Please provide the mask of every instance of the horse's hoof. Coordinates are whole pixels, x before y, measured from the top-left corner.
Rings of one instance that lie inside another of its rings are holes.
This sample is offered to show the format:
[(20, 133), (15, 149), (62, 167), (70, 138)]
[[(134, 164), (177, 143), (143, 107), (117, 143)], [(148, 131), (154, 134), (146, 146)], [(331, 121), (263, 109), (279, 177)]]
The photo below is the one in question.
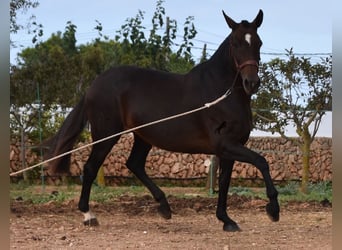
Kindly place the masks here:
[(159, 206), (158, 208), (158, 212), (163, 218), (169, 220), (167, 219), (171, 219), (172, 215), (171, 210), (169, 206)]
[(223, 229), (224, 231), (229, 232), (238, 232), (242, 231), (238, 225), (234, 223), (233, 224), (231, 223), (227, 224), (229, 223), (225, 224), (224, 223)]
[(99, 222), (98, 222), (97, 218), (92, 218), (90, 219), (85, 221), (82, 223), (86, 226), (91, 226), (91, 227), (95, 226), (99, 226)]
[(270, 219), (274, 222), (280, 221), (279, 220), (279, 205), (275, 206), (270, 203), (269, 202), (266, 206), (266, 211)]

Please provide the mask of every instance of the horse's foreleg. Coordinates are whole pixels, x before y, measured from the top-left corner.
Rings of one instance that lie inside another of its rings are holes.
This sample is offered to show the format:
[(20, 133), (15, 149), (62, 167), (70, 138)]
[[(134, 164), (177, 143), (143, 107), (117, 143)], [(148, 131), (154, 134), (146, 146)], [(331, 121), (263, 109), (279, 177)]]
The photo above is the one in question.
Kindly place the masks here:
[(266, 206), (266, 211), (271, 220), (275, 222), (280, 220), (279, 219), (279, 213), (280, 209), (278, 201), (278, 193), (275, 187), (274, 186), (270, 175), (269, 166), (265, 158), (259, 155), (259, 156), (255, 162), (255, 165), (257, 168), (262, 174), (266, 187), (266, 192), (269, 199), (269, 202)]
[(143, 140), (135, 134), (133, 147), (130, 155), (127, 161), (126, 165), (135, 175), (149, 190), (153, 196), (156, 201), (160, 203), (158, 211), (163, 218), (167, 219), (171, 219), (171, 210), (169, 204), (163, 191), (150, 179), (146, 173), (145, 168), (145, 164), (147, 156), (152, 146), (143, 141)]
[(224, 223), (223, 230), (231, 232), (240, 231), (240, 229), (236, 222), (234, 221), (230, 218), (229, 217), (227, 213), (227, 196), (230, 183), (230, 182), (234, 161), (231, 161), (220, 159), (219, 185), (219, 192), (217, 209), (216, 214), (217, 218), (223, 222)]
[(242, 145), (236, 145), (226, 144), (223, 151), (223, 156), (230, 159), (234, 159), (238, 161), (245, 162), (252, 164), (260, 171), (263, 177), (265, 184), (266, 188), (266, 192), (270, 202), (266, 205), (266, 211), (272, 221), (279, 221), (279, 212), (280, 210), (278, 200), (278, 193), (273, 183), (272, 179), (270, 175), (269, 166), (265, 158), (257, 153), (247, 148)]

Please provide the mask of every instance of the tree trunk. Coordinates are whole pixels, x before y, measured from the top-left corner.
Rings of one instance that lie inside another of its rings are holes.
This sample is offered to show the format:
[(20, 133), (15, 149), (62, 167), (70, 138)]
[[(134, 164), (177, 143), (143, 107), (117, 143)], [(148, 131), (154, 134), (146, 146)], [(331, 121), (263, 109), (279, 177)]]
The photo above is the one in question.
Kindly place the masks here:
[(303, 139), (302, 152), (303, 156), (302, 157), (302, 173), (301, 192), (307, 194), (308, 192), (308, 187), (309, 179), (310, 171), (309, 173), (310, 165), (310, 148), (311, 142), (310, 133), (304, 133), (309, 131), (305, 131), (303, 134), (302, 139)]

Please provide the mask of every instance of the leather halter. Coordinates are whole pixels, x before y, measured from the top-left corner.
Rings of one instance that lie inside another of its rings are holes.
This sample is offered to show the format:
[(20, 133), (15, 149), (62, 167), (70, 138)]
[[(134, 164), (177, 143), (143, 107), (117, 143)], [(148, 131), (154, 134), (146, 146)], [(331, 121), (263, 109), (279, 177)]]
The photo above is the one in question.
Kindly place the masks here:
[(233, 57), (237, 71), (239, 72), (246, 66), (255, 66), (258, 70), (259, 66), (259, 63), (255, 60), (248, 60), (240, 64), (237, 62), (236, 57), (232, 55), (232, 46), (230, 43), (229, 50), (229, 54)]
[(246, 66), (255, 66), (258, 70), (259, 66), (259, 65), (257, 61), (255, 60), (248, 60), (239, 65), (235, 57), (234, 58), (235, 64), (238, 71), (240, 71)]

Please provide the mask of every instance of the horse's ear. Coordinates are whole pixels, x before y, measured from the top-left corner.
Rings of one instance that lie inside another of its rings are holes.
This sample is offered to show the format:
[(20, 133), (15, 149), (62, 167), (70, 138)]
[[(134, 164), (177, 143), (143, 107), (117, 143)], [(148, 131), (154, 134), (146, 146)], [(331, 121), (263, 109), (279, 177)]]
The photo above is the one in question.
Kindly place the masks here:
[(233, 30), (235, 30), (235, 29), (238, 25), (237, 23), (228, 16), (227, 16), (223, 10), (222, 10), (224, 17), (229, 27)]
[(254, 20), (253, 23), (256, 27), (256, 28), (260, 27), (261, 23), (262, 25), (263, 17), (263, 11), (260, 9), (258, 14)]

